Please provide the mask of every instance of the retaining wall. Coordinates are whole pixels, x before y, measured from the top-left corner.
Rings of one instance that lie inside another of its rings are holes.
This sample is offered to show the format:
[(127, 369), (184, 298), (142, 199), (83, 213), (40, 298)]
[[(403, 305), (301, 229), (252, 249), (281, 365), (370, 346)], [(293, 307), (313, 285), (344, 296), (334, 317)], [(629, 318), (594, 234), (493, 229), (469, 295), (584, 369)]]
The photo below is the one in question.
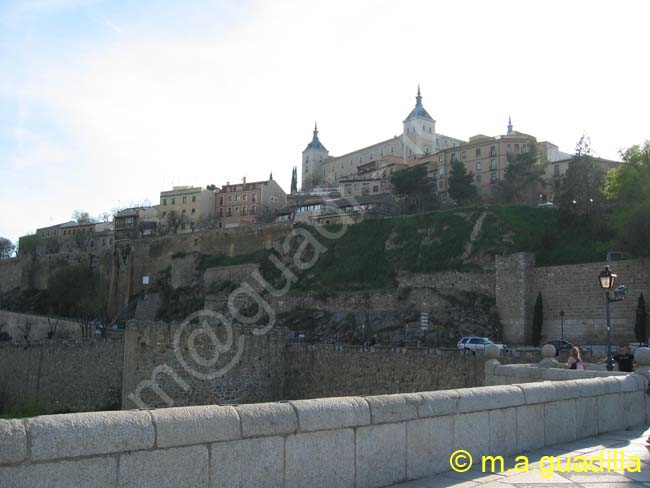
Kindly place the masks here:
[(48, 338), (48, 332), (50, 332), (50, 325), (56, 325), (56, 331), (54, 337), (58, 339), (63, 338), (80, 337), (81, 331), (79, 323), (74, 321), (62, 319), (51, 319), (48, 323), (48, 317), (42, 316), (10, 312), (4, 310), (0, 310), (0, 331), (4, 332), (10, 335), (13, 341), (20, 342), (25, 342), (24, 336), (29, 330), (28, 341), (36, 341)]
[(157, 410), (70, 414), (0, 422), (0, 486), (19, 488), (46, 485), (52, 488), (67, 488), (71, 486), (118, 487), (303, 487), (335, 486), (380, 487), (449, 470), (449, 455), (456, 449), (468, 449), (474, 457), (484, 454), (507, 455), (645, 424), (647, 379), (636, 374), (627, 376), (431, 392), (385, 396), (334, 398), (248, 405), (183, 407)]
[[(0, 343), (0, 402), (5, 406), (11, 406), (21, 401), (38, 401), (46, 408), (47, 412), (80, 411), (116, 409), (120, 407), (124, 344), (121, 339), (109, 340), (78, 340), (45, 341), (28, 344)], [(0, 446), (3, 437), (0, 433)]]
[(610, 376), (626, 376), (630, 374), (626, 372), (590, 369), (589, 365), (585, 364), (586, 370), (574, 370), (563, 367), (541, 367), (537, 364), (514, 364), (504, 365), (487, 362), (485, 368), (485, 385), (503, 385), (545, 381), (562, 381), (609, 377)]

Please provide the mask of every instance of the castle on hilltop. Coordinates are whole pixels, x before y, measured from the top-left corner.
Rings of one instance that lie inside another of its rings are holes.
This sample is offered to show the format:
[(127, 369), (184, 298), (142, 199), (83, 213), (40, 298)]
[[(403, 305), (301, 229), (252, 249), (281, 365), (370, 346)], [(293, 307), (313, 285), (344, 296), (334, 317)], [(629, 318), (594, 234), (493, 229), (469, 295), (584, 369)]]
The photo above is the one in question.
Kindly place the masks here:
[[(429, 176), (436, 180), (436, 187), (439, 192), (447, 192), (451, 162), (461, 161), (473, 176), (476, 185), (482, 193), (488, 192), (492, 185), (503, 178), (511, 156), (536, 148), (540, 156), (540, 164), (544, 165), (546, 179), (551, 182), (564, 174), (571, 159), (571, 154), (561, 152), (558, 146), (547, 141), (539, 142), (534, 136), (514, 130), (512, 122), (509, 117), (506, 133), (498, 136), (474, 135), (466, 141), (436, 132), (436, 121), (423, 106), (421, 92), (418, 86), (415, 105), (403, 122), (402, 134), (340, 156), (332, 156), (320, 140), (318, 128), (314, 127), (312, 139), (302, 153), (302, 192), (308, 193), (322, 189), (337, 189), (342, 196), (363, 195), (390, 191), (390, 176), (396, 171), (417, 165), (425, 165)], [(540, 201), (552, 201), (554, 185), (547, 185), (548, 191), (541, 195)], [(597, 158), (606, 170), (620, 163)]]

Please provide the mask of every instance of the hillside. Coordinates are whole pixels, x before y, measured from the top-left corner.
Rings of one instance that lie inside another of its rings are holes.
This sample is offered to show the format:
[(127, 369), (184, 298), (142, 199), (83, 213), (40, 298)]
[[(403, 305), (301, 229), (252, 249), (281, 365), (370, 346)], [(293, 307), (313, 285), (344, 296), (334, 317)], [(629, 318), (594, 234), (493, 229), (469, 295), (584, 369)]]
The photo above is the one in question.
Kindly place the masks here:
[[(452, 270), (465, 271), (478, 271), (490, 268), (494, 255), (525, 251), (535, 253), (538, 266), (572, 264), (604, 260), (608, 251), (613, 248), (615, 241), (611, 233), (585, 225), (562, 226), (557, 209), (516, 206), (480, 206), (433, 212), (415, 215), (366, 221), (349, 227), (344, 236), (337, 240), (318, 239), (327, 247), (327, 252), (321, 254), (315, 266), (302, 275), (292, 290), (323, 292), (393, 288), (398, 271), (422, 273)], [(203, 263), (215, 266), (253, 262), (268, 266), (265, 252), (231, 258), (221, 257), (205, 257)]]

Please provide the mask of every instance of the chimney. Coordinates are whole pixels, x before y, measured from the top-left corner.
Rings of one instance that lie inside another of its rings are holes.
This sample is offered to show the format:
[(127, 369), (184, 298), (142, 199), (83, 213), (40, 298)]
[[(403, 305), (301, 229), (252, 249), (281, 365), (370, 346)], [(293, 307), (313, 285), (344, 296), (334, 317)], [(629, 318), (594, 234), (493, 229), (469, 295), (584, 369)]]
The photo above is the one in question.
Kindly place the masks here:
[(245, 175), (242, 179), (243, 184), (246, 184), (246, 178)]
[(230, 182), (228, 181), (226, 184), (226, 186), (230, 186)]

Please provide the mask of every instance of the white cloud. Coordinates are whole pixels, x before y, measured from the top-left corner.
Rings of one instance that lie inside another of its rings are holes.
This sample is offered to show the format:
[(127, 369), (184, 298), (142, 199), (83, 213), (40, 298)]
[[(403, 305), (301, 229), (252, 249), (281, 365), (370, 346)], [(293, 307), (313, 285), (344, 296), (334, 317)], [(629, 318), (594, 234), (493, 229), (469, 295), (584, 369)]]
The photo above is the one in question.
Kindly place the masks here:
[[(242, 178), (266, 178), (270, 170), (286, 189), (291, 167), (300, 163), (300, 153), (310, 139), (313, 121), (318, 119), (322, 142), (336, 155), (399, 134), (403, 119), (412, 107), (417, 82), (422, 85), (425, 104), (442, 133), (464, 139), (476, 133), (502, 134), (510, 113), (517, 129), (557, 143), (568, 152), (585, 130), (602, 156), (615, 157), (617, 149), (649, 137), (643, 118), (650, 108), (643, 84), (648, 78), (648, 66), (641, 63), (646, 45), (644, 23), (650, 11), (648, 4), (612, 4), (601, 2), (435, 2), (333, 1), (325, 2), (259, 1), (242, 23), (209, 35), (174, 37), (175, 26), (169, 26), (169, 40), (138, 36), (138, 29), (126, 19), (111, 19), (125, 35), (99, 46), (90, 44), (51, 60), (36, 58), (41, 75), (35, 75), (19, 91), (28, 103), (47, 105), (67, 136), (62, 147), (58, 141), (39, 140), (24, 160), (59, 161), (61, 176), (87, 180), (61, 193), (65, 205), (55, 218), (63, 220), (77, 207), (97, 212), (130, 200), (150, 199), (156, 203), (159, 190), (175, 184), (222, 184)], [(29, 215), (27, 228), (43, 225), (39, 215)], [(53, 0), (34, 4), (64, 6), (70, 2)]]

